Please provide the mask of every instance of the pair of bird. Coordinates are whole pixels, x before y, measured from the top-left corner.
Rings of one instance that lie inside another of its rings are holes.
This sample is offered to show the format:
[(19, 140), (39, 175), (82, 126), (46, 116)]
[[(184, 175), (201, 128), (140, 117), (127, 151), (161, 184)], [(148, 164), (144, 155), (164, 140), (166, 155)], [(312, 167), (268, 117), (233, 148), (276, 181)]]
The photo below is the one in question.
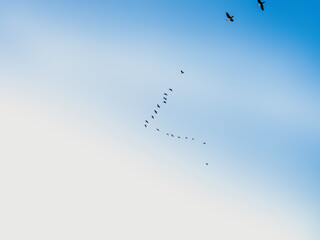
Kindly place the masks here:
[[(259, 7), (263, 10), (261, 11), (264, 11), (264, 7), (265, 1), (263, 2), (260, 0), (258, 0), (259, 5), (258, 3), (257, 7), (261, 6)], [(234, 16), (229, 16), (231, 15), (227, 12), (226, 14), (228, 19), (225, 21), (229, 21), (233, 22), (234, 20), (234, 18), (233, 20)]]

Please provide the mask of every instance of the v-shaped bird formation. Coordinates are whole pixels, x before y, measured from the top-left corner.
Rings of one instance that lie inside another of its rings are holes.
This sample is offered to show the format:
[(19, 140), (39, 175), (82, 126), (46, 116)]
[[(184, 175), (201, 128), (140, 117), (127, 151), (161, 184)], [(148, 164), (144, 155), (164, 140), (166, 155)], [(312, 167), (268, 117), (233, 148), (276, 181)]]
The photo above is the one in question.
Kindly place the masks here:
[[(151, 115), (151, 119), (149, 120), (145, 120), (145, 125), (144, 123), (145, 128), (149, 128), (147, 127), (152, 123), (149, 121), (154, 120), (155, 120), (155, 117), (159, 115), (159, 111), (161, 110), (161, 105), (158, 103), (153, 111), (155, 114), (156, 115)], [(176, 134), (165, 132), (164, 131), (165, 135), (170, 137), (179, 139), (183, 139), (187, 140), (190, 139), (193, 141), (195, 141), (195, 138), (193, 137), (191, 138), (187, 136), (180, 136)], [(162, 102), (165, 104), (166, 104), (168, 100), (169, 94), (174, 92), (172, 88), (169, 88), (168, 91), (164, 92), (163, 95), (163, 99), (166, 100)], [(162, 131), (160, 129), (160, 128), (155, 128), (155, 130), (159, 132), (164, 132)], [(184, 74), (184, 71), (181, 70), (180, 73), (183, 74)], [(206, 142), (203, 141), (202, 143), (205, 145), (206, 145)]]

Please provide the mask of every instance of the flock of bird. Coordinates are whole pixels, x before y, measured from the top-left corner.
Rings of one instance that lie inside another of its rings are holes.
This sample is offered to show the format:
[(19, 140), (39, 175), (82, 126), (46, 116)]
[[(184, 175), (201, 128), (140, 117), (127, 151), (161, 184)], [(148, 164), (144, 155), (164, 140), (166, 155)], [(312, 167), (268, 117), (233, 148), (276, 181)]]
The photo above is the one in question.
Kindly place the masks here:
[[(156, 109), (153, 110), (153, 114), (151, 115), (151, 119), (147, 120), (145, 120), (145, 125), (144, 123), (145, 128), (149, 128), (148, 127), (153, 119), (154, 121), (155, 119), (158, 115), (159, 111), (161, 108), (161, 107), (158, 103), (156, 106)], [(195, 138), (193, 137), (187, 137), (189, 136), (182, 137), (172, 133), (166, 133), (166, 137), (167, 136), (174, 138), (183, 139), (195, 141)], [(163, 94), (163, 104), (167, 104), (169, 93), (173, 92), (173, 89), (171, 88), (169, 88), (168, 91)], [(155, 128), (156, 131), (161, 132), (159, 128)], [(184, 71), (182, 70), (179, 72), (182, 74), (184, 74)], [(206, 145), (206, 142), (203, 142), (204, 145)]]
[[(157, 108), (153, 111), (154, 113), (155, 114), (151, 115), (152, 120), (154, 120), (156, 118), (154, 117), (158, 115), (158, 112), (161, 107), (158, 103), (157, 106), (156, 104)], [(260, 7), (262, 11), (264, 11), (264, 7), (265, 1), (263, 3), (261, 0), (257, 0), (258, 2), (257, 8), (258, 7)], [(225, 21), (229, 21), (234, 22), (234, 16), (232, 16), (227, 12), (226, 11), (227, 20)], [(168, 98), (168, 94), (166, 91), (163, 96), (163, 103), (166, 104), (167, 104)], [(175, 136), (175, 134), (170, 133), (166, 133), (166, 137), (167, 136), (174, 138)], [(146, 129), (149, 125), (149, 121), (147, 120), (145, 120), (145, 124), (144, 125)], [(183, 137), (187, 140), (190, 139), (190, 140), (195, 141), (195, 140), (192, 136), (192, 138), (185, 136), (187, 137)], [(171, 88), (168, 89), (169, 92), (173, 92), (173, 89)], [(156, 131), (160, 132), (160, 128), (156, 128)], [(182, 69), (179, 73), (184, 74), (184, 72)], [(183, 138), (181, 136), (177, 136), (178, 140), (179, 139)], [(206, 143), (207, 142), (203, 142), (204, 146)], [(208, 165), (208, 163), (205, 164)]]
[[(261, 0), (257, 0), (258, 2), (257, 8), (258, 7), (260, 7), (262, 11), (264, 11), (264, 7), (265, 1), (263, 3)], [(227, 20), (225, 21), (229, 21), (234, 22), (234, 16), (229, 16), (231, 15), (227, 12), (226, 11)]]

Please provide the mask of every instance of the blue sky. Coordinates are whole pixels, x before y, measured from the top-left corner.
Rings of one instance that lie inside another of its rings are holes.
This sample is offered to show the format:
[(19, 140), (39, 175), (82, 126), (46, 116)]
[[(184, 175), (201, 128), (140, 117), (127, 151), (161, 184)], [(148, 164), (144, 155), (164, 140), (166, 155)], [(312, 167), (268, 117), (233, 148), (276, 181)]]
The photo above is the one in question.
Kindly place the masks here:
[[(296, 235), (297, 239), (319, 239), (319, 233), (317, 229), (320, 219), (320, 174), (320, 103), (319, 90), (320, 36), (317, 14), (320, 9), (320, 2), (313, 1), (266, 1), (264, 12), (260, 11), (255, 1), (122, 1), (27, 1), (0, 1), (0, 74), (1, 94), (12, 101), (29, 102), (57, 115), (59, 119), (73, 119), (73, 125), (104, 141), (110, 141), (123, 155), (114, 154), (112, 159), (150, 167), (155, 171), (159, 168), (174, 178), (169, 181), (187, 182), (204, 189), (208, 197), (216, 196), (212, 188), (223, 189), (220, 194), (234, 197), (234, 204), (253, 205), (252, 209), (265, 208), (307, 225), (305, 232)], [(144, 122), (169, 86), (175, 90), (170, 100), (154, 126), (169, 132), (191, 136), (207, 143), (206, 147), (199, 143), (180, 142), (143, 127)], [(225, 11), (235, 16), (235, 23), (226, 22)], [(133, 152), (145, 160), (138, 161)], [(179, 74), (180, 68), (186, 72), (183, 76)], [(204, 162), (209, 162), (209, 168), (204, 167)]]

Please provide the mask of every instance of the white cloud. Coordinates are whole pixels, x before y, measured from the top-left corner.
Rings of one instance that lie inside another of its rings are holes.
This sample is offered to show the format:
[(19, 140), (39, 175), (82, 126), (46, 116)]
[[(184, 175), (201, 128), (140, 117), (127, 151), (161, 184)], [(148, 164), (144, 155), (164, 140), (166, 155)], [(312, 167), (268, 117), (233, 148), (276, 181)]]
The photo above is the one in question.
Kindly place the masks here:
[[(1, 147), (0, 158), (0, 186), (1, 190), (0, 209), (1, 239), (170, 239), (282, 239), (308, 239), (302, 226), (290, 230), (297, 222), (280, 222), (287, 219), (282, 216), (273, 216), (263, 210), (256, 212), (254, 207), (249, 207), (229, 197), (216, 189), (210, 189), (220, 195), (214, 197), (203, 192), (200, 185), (184, 185), (172, 176), (166, 176), (164, 170), (145, 165), (141, 159), (151, 159), (148, 154), (133, 150), (134, 146), (124, 149), (120, 146), (95, 137), (85, 130), (78, 128), (74, 122), (53, 110), (27, 100), (2, 95), (0, 103), (1, 118), (0, 123), (0, 143)], [(299, 230), (303, 235), (299, 236)]]

